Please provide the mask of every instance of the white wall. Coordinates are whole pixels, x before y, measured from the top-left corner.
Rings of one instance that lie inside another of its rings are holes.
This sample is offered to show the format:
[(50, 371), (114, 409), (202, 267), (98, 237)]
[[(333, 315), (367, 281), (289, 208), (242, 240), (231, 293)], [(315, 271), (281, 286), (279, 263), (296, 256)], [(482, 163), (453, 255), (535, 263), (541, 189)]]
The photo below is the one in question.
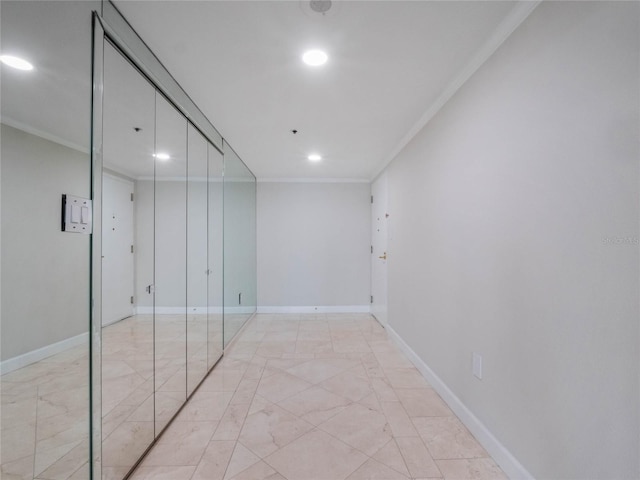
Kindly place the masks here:
[(368, 306), (370, 291), (370, 187), (368, 183), (309, 183), (259, 182), (257, 189), (258, 292), (258, 307), (299, 306)]
[(61, 196), (65, 193), (89, 198), (90, 178), (89, 155), (2, 124), (1, 132), (2, 182), (1, 234), (2, 238), (2, 299), (1, 304), (2, 360), (9, 359), (88, 332), (89, 324), (89, 235), (61, 232)]
[[(639, 339), (638, 256), (639, 2), (543, 2), (482, 68), (396, 158), (388, 169), (390, 195), (389, 322), (401, 337), (536, 479), (618, 479), (639, 477)], [(473, 378), (471, 371), (472, 351), (483, 355), (483, 380)]]

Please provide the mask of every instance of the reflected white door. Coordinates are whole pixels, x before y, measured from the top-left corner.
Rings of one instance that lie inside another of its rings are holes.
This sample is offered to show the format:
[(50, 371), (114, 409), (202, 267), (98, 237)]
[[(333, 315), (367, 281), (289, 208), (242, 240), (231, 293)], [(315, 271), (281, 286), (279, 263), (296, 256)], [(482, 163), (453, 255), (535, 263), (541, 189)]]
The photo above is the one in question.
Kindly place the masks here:
[(134, 191), (134, 183), (121, 178), (103, 174), (103, 201), (102, 278), (102, 322), (104, 326), (133, 315), (133, 307), (132, 298), (134, 294), (134, 256), (132, 249), (134, 242), (133, 217), (133, 206), (132, 195)]
[(387, 270), (388, 242), (388, 208), (387, 175), (385, 171), (372, 185), (372, 261), (371, 270), (372, 274), (371, 289), (372, 295), (371, 308), (371, 312), (383, 326), (387, 324), (388, 316)]

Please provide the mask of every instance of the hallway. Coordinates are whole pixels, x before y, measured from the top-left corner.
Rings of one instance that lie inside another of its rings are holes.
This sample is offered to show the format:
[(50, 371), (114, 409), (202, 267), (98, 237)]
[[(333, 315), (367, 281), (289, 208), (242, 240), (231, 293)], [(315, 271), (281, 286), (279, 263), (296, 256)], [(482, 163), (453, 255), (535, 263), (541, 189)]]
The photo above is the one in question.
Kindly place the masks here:
[(134, 480), (150, 479), (191, 480), (362, 480), (367, 479), (390, 480), (435, 478), (454, 479), (504, 479), (505, 475), (413, 366), (397, 348), (374, 318), (367, 314), (301, 314), (272, 315), (260, 314), (250, 322), (132, 476)]

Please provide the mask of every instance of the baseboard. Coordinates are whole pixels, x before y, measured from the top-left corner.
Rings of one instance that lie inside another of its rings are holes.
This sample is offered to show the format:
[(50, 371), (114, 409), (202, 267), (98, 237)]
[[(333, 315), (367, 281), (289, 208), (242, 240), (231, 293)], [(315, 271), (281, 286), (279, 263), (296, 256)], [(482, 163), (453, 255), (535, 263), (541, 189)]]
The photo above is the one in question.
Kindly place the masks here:
[(186, 307), (162, 307), (142, 306), (134, 307), (134, 315), (148, 315), (154, 313), (164, 315), (179, 315), (187, 313), (188, 314), (204, 314), (209, 313), (220, 314), (224, 313), (233, 314), (251, 314), (255, 312), (256, 307), (227, 307), (223, 308), (219, 306), (215, 307)]
[(370, 313), (370, 305), (352, 305), (350, 306), (258, 306), (257, 313), (269, 314), (286, 313)]
[(386, 329), (390, 336), (435, 390), (492, 457), (510, 479), (515, 480), (534, 480), (534, 478), (525, 468), (491, 432), (466, 406), (435, 373), (406, 343), (391, 326), (387, 325)]
[(87, 332), (35, 350), (26, 353), (6, 360), (0, 363), (0, 374), (3, 375), (45, 359), (51, 356), (79, 345), (86, 344), (88, 349), (89, 334)]

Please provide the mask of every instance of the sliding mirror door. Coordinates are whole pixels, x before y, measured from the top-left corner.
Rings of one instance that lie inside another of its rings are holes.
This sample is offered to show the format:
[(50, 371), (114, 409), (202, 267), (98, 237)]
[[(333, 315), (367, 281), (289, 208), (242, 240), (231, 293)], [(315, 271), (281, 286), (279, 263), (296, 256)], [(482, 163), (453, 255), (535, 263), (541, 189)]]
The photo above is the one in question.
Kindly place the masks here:
[(208, 151), (208, 235), (207, 243), (208, 253), (208, 367), (212, 368), (222, 355), (223, 351), (223, 155), (209, 142)]
[(187, 234), (187, 121), (165, 98), (156, 91), (155, 202), (155, 296), (154, 312), (155, 336), (155, 410), (156, 436), (160, 433), (186, 400), (186, 364)]
[(208, 272), (207, 233), (207, 174), (208, 164), (206, 139), (189, 123), (187, 134), (188, 138), (187, 181), (187, 330), (187, 395), (191, 394), (208, 371), (207, 364), (207, 282)]
[(153, 321), (154, 247), (154, 157), (156, 94), (152, 85), (109, 43), (105, 43), (104, 54), (102, 213), (102, 462), (104, 479), (121, 479), (128, 473), (155, 438), (154, 417), (154, 325)]
[(224, 341), (225, 347), (256, 310), (257, 301), (256, 274), (256, 181), (255, 177), (229, 145), (225, 141), (223, 145), (224, 159)]

